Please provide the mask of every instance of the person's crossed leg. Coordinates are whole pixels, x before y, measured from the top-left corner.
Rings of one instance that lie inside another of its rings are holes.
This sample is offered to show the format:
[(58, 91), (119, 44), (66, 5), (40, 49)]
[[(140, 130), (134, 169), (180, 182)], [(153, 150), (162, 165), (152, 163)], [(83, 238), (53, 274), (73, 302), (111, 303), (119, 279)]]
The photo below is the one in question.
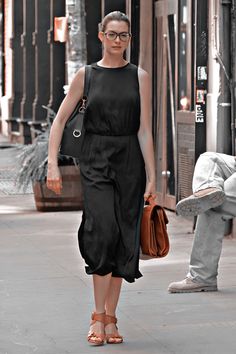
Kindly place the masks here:
[(193, 179), (193, 195), (180, 201), (176, 207), (177, 214), (186, 216), (199, 214), (196, 226), (195, 236), (190, 259), (189, 271), (185, 279), (181, 281), (171, 283), (168, 288), (169, 293), (175, 293), (205, 291), (217, 291), (217, 283), (218, 265), (220, 257), (225, 227), (225, 221), (231, 219), (236, 216), (236, 162), (235, 157), (223, 154), (207, 152), (201, 155), (198, 160), (195, 167)]

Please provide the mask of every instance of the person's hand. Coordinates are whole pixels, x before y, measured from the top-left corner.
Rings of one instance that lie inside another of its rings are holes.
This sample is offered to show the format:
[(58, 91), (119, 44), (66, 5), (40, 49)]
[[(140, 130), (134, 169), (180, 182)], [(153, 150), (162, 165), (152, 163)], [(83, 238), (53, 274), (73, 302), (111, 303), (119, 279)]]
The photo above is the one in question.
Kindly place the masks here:
[(146, 187), (144, 195), (144, 200), (146, 201), (150, 196), (154, 199), (155, 199), (157, 195), (156, 190), (156, 185), (155, 181), (148, 181), (146, 185)]
[(48, 189), (52, 190), (52, 191), (58, 195), (62, 194), (61, 193), (62, 187), (62, 180), (59, 168), (57, 164), (48, 164), (47, 179), (46, 184)]

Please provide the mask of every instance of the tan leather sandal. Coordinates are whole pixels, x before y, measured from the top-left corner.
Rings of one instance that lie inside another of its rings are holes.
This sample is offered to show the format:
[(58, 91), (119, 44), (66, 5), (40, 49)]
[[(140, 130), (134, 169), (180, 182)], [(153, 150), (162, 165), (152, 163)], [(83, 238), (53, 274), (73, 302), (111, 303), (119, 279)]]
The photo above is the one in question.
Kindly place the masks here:
[[(89, 343), (95, 345), (100, 346), (98, 345), (103, 345), (105, 341), (105, 333), (97, 333), (91, 329), (88, 334), (87, 339)], [(96, 322), (100, 322), (105, 324), (105, 313), (97, 313), (93, 312), (91, 318), (92, 322), (91, 320), (90, 326), (92, 326)]]
[(119, 334), (118, 329), (116, 324), (117, 322), (117, 318), (115, 316), (111, 316), (106, 314), (105, 317), (105, 329), (106, 327), (106, 326), (112, 323), (116, 325), (115, 326), (117, 330), (116, 332), (110, 334), (110, 333), (105, 335), (106, 341), (109, 344), (119, 344), (123, 342), (123, 337)]

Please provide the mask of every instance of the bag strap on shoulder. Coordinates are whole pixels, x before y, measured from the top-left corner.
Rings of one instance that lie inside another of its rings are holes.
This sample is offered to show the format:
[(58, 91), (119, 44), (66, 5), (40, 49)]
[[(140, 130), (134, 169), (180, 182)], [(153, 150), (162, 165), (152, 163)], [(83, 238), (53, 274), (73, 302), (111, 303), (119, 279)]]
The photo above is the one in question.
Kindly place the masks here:
[(83, 97), (88, 97), (88, 95), (90, 84), (91, 75), (92, 69), (91, 65), (86, 65), (85, 68), (85, 73), (84, 84), (84, 88)]

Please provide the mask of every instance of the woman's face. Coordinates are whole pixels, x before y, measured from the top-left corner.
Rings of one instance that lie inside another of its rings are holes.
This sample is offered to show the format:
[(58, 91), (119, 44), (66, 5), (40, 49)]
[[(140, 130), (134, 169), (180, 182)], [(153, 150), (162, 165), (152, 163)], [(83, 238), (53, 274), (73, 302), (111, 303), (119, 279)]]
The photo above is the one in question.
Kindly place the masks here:
[(123, 55), (123, 53), (127, 48), (130, 42), (130, 36), (128, 28), (128, 24), (124, 21), (119, 21), (113, 20), (109, 22), (108, 23), (104, 32), (99, 32), (99, 38), (103, 44), (104, 50), (114, 55), (115, 54)]

